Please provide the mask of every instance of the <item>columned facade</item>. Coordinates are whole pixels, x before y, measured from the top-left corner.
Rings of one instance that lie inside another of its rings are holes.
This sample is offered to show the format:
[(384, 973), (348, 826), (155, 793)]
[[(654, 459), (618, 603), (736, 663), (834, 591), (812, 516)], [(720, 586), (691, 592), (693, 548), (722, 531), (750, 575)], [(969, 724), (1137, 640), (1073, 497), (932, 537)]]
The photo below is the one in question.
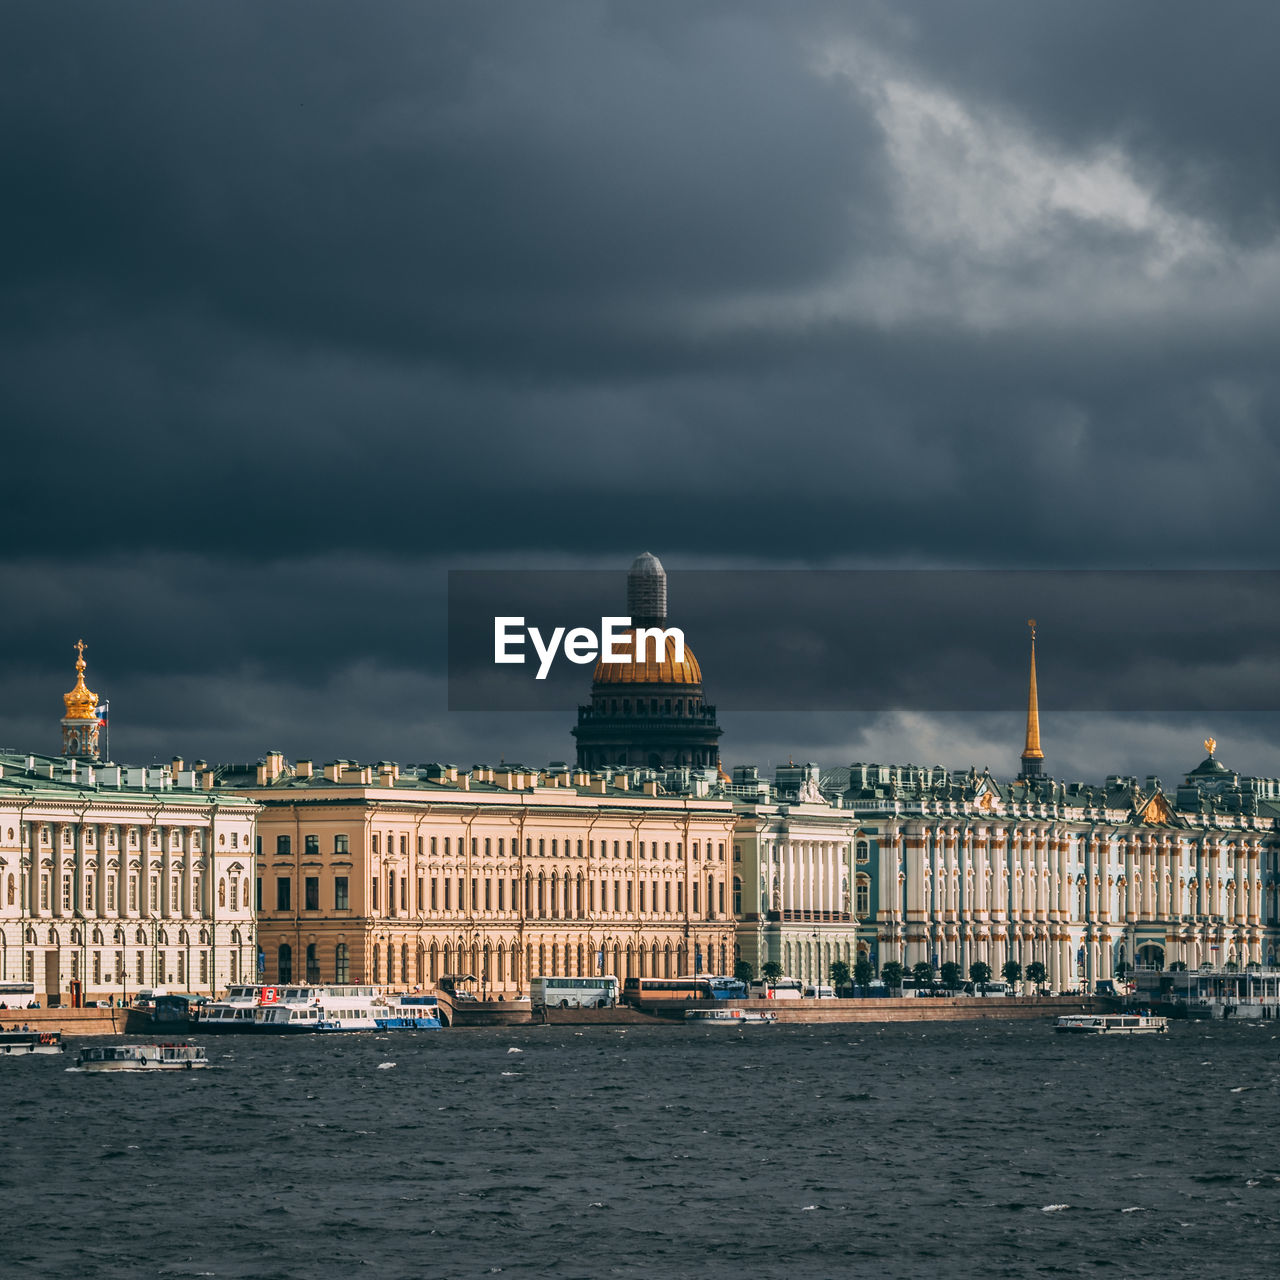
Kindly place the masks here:
[(477, 767), (467, 773), (446, 765), (411, 769), (335, 761), (317, 773), (307, 761), (292, 765), (273, 753), (254, 780), (220, 771), (220, 784), (245, 792), (262, 804), (259, 931), (269, 981), (352, 981), (396, 989), (429, 988), (446, 972), (467, 972), (479, 979), (485, 996), (526, 994), (533, 976), (665, 976), (732, 971), (734, 928), (727, 876), (734, 815), (727, 801), (667, 795), (631, 776)]

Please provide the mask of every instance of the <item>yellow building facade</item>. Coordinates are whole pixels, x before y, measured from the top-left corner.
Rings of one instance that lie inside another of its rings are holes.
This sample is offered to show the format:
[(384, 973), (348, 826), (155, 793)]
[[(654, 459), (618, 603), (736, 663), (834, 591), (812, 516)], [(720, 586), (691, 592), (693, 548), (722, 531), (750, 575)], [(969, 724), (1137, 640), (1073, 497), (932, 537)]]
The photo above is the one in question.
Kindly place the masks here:
[(318, 769), (271, 752), (260, 765), (210, 770), (211, 784), (246, 795), (261, 806), (258, 817), (259, 869), (255, 897), (264, 978), (271, 982), (359, 982), (399, 989), (429, 987), (446, 972), (474, 974), (487, 996), (523, 995), (534, 976), (665, 975), (732, 970), (735, 928), (728, 882), (734, 817), (730, 801), (660, 794), (656, 782), (633, 787), (631, 776), (501, 767), (363, 765), (337, 760)]

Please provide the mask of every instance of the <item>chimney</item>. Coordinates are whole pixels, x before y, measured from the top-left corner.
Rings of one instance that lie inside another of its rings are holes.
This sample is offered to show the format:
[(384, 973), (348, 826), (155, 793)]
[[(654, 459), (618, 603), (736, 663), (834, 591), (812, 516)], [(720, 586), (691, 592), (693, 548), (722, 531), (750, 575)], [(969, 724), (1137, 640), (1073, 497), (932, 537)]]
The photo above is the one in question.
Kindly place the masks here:
[(629, 776), (625, 773), (619, 773), (614, 775), (613, 780), (614, 787), (624, 791), (629, 789)]
[(214, 789), (215, 781), (215, 772), (211, 769), (205, 769), (201, 776), (201, 784), (203, 791), (210, 792)]
[(175, 777), (180, 773), (185, 771), (185, 763), (183, 758), (174, 756), (172, 760), (171, 765), (171, 772)]
[(296, 777), (309, 779), (313, 777), (313, 761), (309, 760), (300, 760), (296, 762)]
[(324, 769), (324, 775), (325, 779), (335, 783), (341, 781), (341, 776), (345, 762), (340, 760), (335, 760), (325, 764)]

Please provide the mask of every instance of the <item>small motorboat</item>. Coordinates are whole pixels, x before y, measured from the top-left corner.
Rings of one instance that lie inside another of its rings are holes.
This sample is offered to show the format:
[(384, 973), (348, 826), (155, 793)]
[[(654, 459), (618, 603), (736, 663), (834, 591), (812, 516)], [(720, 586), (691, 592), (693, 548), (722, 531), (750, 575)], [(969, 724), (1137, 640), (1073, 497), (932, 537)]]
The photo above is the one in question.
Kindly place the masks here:
[(1118, 1034), (1122, 1035), (1145, 1034), (1166, 1034), (1168, 1030), (1168, 1019), (1162, 1016), (1136, 1012), (1115, 1014), (1086, 1014), (1068, 1015), (1057, 1018), (1054, 1028), (1056, 1032), (1082, 1034)]
[(52, 1031), (0, 1031), (0, 1056), (13, 1056), (33, 1054), (59, 1054), (64, 1052), (60, 1032)]

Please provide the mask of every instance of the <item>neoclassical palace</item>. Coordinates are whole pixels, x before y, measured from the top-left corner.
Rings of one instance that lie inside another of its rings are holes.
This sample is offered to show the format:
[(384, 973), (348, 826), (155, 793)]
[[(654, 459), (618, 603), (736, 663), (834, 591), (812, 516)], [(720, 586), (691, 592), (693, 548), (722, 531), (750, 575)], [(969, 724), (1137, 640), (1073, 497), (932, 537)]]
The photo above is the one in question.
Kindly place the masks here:
[(1000, 782), (989, 771), (956, 773), (934, 766), (861, 764), (829, 771), (810, 765), (781, 768), (772, 785), (758, 780), (754, 769), (736, 769), (730, 792), (738, 818), (734, 875), (741, 955), (757, 965), (769, 958), (806, 980), (827, 972), (831, 960), (861, 953), (876, 963), (989, 964), (998, 973), (1007, 959), (1045, 964), (1052, 988), (1063, 990), (1113, 977), (1120, 966), (1275, 967), (1280, 944), (1280, 779), (1243, 776), (1217, 760), (1215, 741), (1205, 740), (1206, 757), (1170, 789), (1158, 777), (1108, 776), (1102, 784), (1069, 783), (1046, 777), (1040, 735), (1033, 632), (1025, 746), (1018, 777)]
[(444, 973), (469, 972), (490, 995), (521, 995), (537, 975), (677, 975), (688, 972), (721, 972), (733, 963), (734, 924), (728, 890), (733, 808), (725, 799), (663, 793), (656, 781), (634, 783), (627, 773), (593, 775), (561, 765), (535, 771), (518, 766), (366, 765), (336, 760), (316, 770), (310, 761), (289, 762), (273, 751), (257, 766), (225, 766), (209, 771), (209, 786), (249, 797), (259, 805), (258, 933), (269, 981), (347, 981), (403, 987), (430, 986)]
[(255, 805), (239, 796), (205, 793), (181, 759), (163, 767), (127, 768), (98, 761), (99, 722), (96, 697), (85, 685), (83, 647), (79, 650), (76, 685), (65, 697), (62, 756), (0, 754), (0, 980), (32, 983), (41, 1003), (125, 998), (143, 988), (169, 984), (178, 990), (211, 993), (252, 975), (256, 952), (252, 900)]

